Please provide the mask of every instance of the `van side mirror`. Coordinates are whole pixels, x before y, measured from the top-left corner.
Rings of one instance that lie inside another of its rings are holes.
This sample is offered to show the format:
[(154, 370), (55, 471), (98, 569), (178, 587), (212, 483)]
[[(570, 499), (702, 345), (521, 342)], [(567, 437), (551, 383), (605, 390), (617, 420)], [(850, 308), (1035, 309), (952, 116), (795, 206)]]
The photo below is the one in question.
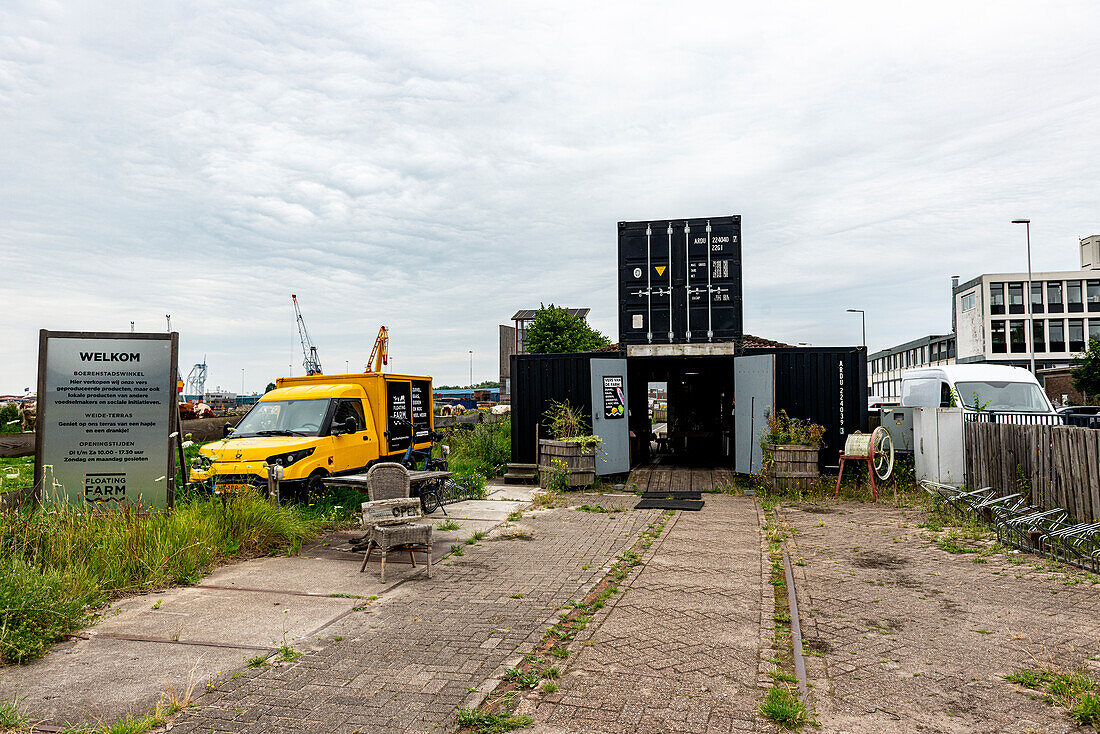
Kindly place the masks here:
[(357, 422), (356, 418), (350, 416), (343, 422), (344, 432), (351, 434), (356, 432), (358, 428)]
[(234, 430), (230, 422), (225, 422), (223, 428), (223, 438), (228, 438)]

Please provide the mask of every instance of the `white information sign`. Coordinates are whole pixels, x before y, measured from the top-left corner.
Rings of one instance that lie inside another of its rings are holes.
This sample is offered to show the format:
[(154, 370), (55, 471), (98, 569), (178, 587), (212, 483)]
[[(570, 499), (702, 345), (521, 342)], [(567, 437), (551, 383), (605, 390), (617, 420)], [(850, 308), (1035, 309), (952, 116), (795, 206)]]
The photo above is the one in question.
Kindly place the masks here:
[(178, 334), (40, 332), (37, 441), (35, 479), (48, 500), (113, 507), (132, 505), (161, 509), (171, 505), (174, 466), (170, 440), (176, 409), (176, 363)]

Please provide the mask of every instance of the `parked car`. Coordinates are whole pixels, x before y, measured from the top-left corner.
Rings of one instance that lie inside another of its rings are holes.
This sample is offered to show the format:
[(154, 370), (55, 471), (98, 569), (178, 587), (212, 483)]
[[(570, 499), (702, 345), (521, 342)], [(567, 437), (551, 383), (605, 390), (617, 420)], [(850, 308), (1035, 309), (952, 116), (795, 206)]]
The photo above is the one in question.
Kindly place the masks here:
[(966, 364), (906, 370), (902, 375), (902, 407), (960, 407), (972, 412), (992, 415), (1001, 414), (1027, 414), (1018, 422), (1055, 423), (1062, 422), (1034, 375), (1027, 369), (999, 365), (977, 364)]
[(1066, 406), (1057, 409), (1058, 414), (1061, 416), (1067, 425), (1092, 428), (1100, 428), (1100, 406)]

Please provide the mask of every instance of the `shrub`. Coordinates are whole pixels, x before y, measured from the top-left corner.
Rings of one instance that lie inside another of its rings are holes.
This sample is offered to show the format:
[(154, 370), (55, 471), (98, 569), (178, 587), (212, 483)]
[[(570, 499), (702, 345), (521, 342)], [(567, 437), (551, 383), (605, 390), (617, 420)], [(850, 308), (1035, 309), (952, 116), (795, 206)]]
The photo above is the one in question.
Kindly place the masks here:
[(493, 477), (502, 474), (507, 464), (511, 459), (511, 429), (510, 420), (505, 420), (498, 424), (484, 423), (475, 424), (471, 430), (454, 429), (448, 439), (451, 450), (448, 466), (457, 475), (480, 474), (484, 477)]
[(14, 402), (0, 403), (0, 433), (20, 433), (22, 430), (21, 419), (19, 414), (18, 405)]

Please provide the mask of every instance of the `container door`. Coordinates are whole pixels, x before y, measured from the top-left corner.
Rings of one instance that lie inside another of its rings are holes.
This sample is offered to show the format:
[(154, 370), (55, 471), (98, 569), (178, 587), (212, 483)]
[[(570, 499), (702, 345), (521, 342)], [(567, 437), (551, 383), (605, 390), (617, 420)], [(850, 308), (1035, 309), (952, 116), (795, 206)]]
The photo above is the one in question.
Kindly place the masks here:
[(591, 359), (593, 433), (603, 441), (597, 453), (596, 475), (626, 473), (630, 469), (629, 446), (629, 423), (627, 413), (627, 363), (625, 359)]
[(746, 474), (759, 473), (762, 469), (763, 452), (759, 441), (766, 431), (766, 419), (774, 411), (775, 359), (773, 355), (755, 355), (734, 358), (734, 378), (735, 420), (734, 443), (735, 468), (738, 473)]

